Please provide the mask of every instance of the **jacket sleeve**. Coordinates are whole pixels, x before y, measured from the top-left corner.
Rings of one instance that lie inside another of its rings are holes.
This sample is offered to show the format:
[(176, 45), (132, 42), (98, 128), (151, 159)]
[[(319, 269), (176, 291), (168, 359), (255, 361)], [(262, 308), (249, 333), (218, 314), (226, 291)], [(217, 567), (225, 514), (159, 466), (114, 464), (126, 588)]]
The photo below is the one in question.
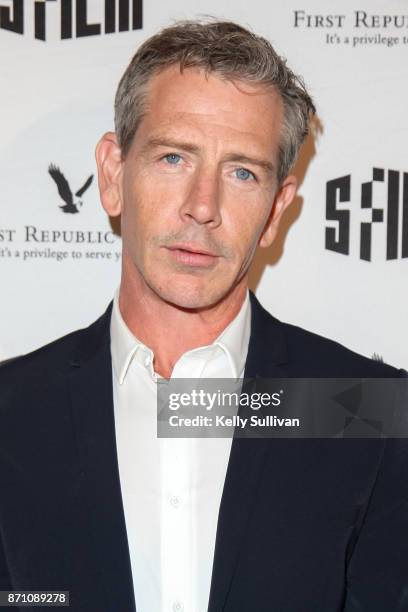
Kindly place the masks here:
[[(362, 524), (347, 570), (346, 593), (343, 612), (408, 612), (408, 438), (387, 438), (384, 443), (382, 459)], [(405, 377), (406, 373), (401, 370), (400, 375)]]
[(0, 532), (0, 590), (12, 590), (12, 587), (5, 555), (3, 543)]

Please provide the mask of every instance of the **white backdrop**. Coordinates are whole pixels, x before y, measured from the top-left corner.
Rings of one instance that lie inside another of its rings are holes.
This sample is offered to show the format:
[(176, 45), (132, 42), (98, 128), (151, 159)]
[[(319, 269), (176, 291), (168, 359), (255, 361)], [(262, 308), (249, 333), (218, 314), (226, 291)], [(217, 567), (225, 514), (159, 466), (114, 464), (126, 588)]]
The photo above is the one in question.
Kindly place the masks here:
[[(303, 76), (319, 110), (320, 132), (306, 143), (296, 170), (301, 182), (298, 198), (284, 219), (281, 236), (270, 250), (257, 255), (251, 274), (251, 284), (263, 305), (277, 317), (334, 339), (367, 356), (377, 353), (388, 363), (408, 368), (407, 302), (408, 240), (408, 172), (406, 103), (408, 92), (408, 6), (404, 0), (358, 0), (315, 1), (302, 5), (292, 0), (280, 5), (263, 0), (234, 0), (175, 0), (171, 3), (148, 0), (143, 1), (143, 28), (106, 34), (104, 25), (105, 1), (72, 2), (73, 16), (72, 38), (61, 39), (60, 17), (63, 3), (24, 1), (24, 34), (5, 30), (18, 2), (0, 0), (0, 83), (1, 89), (0, 188), (0, 258), (1, 284), (0, 360), (24, 353), (96, 319), (106, 307), (120, 279), (120, 243), (99, 203), (94, 156), (95, 144), (104, 131), (113, 129), (113, 100), (118, 81), (137, 46), (150, 35), (177, 18), (192, 18), (208, 14), (238, 21), (270, 39), (279, 53), (286, 57), (290, 66)], [(55, 183), (47, 170), (52, 163), (60, 169), (74, 194), (92, 174), (94, 180), (82, 195), (74, 197), (78, 214), (64, 213)], [(332, 207), (349, 211), (348, 223), (326, 220), (326, 183), (343, 177), (343, 191), (334, 193), (330, 200)], [(101, 24), (101, 35), (76, 37), (75, 18), (79, 4), (86, 5), (88, 24)], [(360, 258), (360, 223), (371, 221), (373, 217), (370, 261)], [(34, 38), (34, 5), (45, 5), (45, 41)], [(362, 184), (372, 181), (372, 206), (383, 211), (382, 215), (362, 206)], [(342, 254), (325, 247), (326, 227), (335, 227), (334, 240), (345, 244)]]

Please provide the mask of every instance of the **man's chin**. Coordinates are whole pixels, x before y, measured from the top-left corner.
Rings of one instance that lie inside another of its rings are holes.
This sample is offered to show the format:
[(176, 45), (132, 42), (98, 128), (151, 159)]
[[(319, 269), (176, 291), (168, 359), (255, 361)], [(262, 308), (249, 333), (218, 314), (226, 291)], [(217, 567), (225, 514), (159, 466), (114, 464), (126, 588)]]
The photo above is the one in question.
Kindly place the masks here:
[(197, 311), (207, 309), (213, 306), (223, 298), (228, 293), (228, 289), (216, 288), (209, 283), (208, 286), (198, 287), (180, 285), (176, 285), (166, 290), (162, 290), (156, 293), (162, 300), (171, 305), (182, 310), (186, 310)]

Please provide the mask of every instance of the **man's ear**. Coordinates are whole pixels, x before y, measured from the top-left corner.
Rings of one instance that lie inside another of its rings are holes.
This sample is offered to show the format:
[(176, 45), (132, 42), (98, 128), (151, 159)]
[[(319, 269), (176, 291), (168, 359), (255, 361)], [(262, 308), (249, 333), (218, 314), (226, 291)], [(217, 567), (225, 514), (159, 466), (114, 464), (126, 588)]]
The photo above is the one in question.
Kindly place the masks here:
[(291, 175), (286, 177), (275, 196), (270, 215), (261, 236), (258, 245), (263, 248), (269, 247), (276, 237), (280, 221), (285, 210), (293, 201), (296, 194), (297, 186), (297, 180), (295, 176)]
[(120, 149), (115, 132), (106, 132), (99, 141), (96, 147), (95, 154), (98, 172), (98, 182), (102, 206), (110, 217), (114, 217), (120, 215), (122, 211), (122, 193), (121, 186), (122, 164), (121, 147)]

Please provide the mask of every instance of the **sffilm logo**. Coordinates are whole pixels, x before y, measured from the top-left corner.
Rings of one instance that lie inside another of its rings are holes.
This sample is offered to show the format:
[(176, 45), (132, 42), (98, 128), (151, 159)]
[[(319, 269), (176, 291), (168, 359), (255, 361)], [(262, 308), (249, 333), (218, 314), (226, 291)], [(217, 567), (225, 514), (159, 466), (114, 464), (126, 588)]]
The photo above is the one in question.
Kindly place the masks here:
[[(385, 255), (387, 260), (394, 260), (400, 258), (408, 258), (408, 173), (402, 173), (402, 189), (400, 189), (401, 173), (395, 170), (386, 170), (379, 168), (373, 168), (372, 181), (361, 183), (361, 209), (371, 209), (371, 220), (360, 222), (360, 259), (371, 262), (372, 244), (372, 227), (374, 223), (386, 223), (386, 251)], [(351, 174), (328, 181), (326, 185), (326, 220), (336, 222), (337, 227), (326, 227), (325, 234), (325, 249), (348, 255), (350, 250), (350, 209), (338, 208), (338, 202), (350, 202), (351, 184)], [(387, 196), (384, 208), (373, 207), (373, 190), (375, 182), (386, 182)], [(400, 210), (402, 204), (402, 215)]]
[[(140, 29), (142, 28), (142, 0), (107, 0), (99, 3), (103, 13), (104, 34)], [(60, 0), (58, 4), (60, 8), (60, 33), (61, 39), (69, 39), (75, 37), (80, 37), (100, 35), (102, 31), (102, 23), (88, 23), (87, 16), (87, 0)], [(0, 29), (6, 30), (20, 34), (24, 34), (25, 30), (24, 9), (24, 0), (12, 0), (11, 6), (0, 5)], [(46, 7), (49, 2), (53, 3), (58, 0), (43, 0), (34, 2), (34, 38), (46, 41)], [(75, 1), (75, 33), (73, 21), (73, 5)], [(116, 20), (117, 3), (118, 5), (118, 20)]]

